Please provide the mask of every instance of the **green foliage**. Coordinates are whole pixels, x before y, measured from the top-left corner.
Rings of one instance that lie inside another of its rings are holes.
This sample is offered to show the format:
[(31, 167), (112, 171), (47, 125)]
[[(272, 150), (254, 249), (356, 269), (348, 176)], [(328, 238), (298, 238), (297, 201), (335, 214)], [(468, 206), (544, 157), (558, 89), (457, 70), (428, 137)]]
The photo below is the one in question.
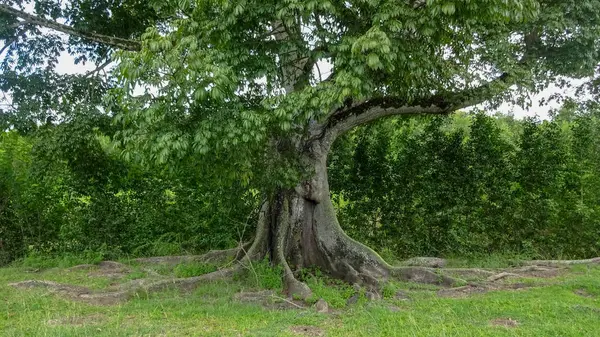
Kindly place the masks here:
[(283, 283), (282, 279), (283, 275), (283, 269), (281, 265), (274, 265), (266, 258), (258, 262), (255, 262), (246, 266), (240, 273), (235, 276), (235, 279), (242, 281), (246, 284), (257, 288), (281, 290), (283, 289)]
[[(313, 270), (303, 270), (301, 279), (309, 286), (312, 291), (312, 297), (307, 301), (313, 303), (320, 299), (324, 299), (332, 308), (344, 308), (348, 299), (355, 294), (355, 291), (351, 285), (338, 279), (331, 278), (323, 274), (317, 269)], [(361, 293), (359, 300), (364, 303), (365, 300), (364, 293)]]
[[(292, 188), (313, 172), (302, 165), (310, 142), (356, 116), (359, 121), (378, 102), (393, 102), (389, 108), (436, 106), (436, 113), (484, 101), (499, 102), (511, 96), (515, 102), (526, 106), (528, 97), (554, 83), (564, 86), (566, 77), (586, 80), (575, 97), (584, 100), (586, 91), (597, 95), (600, 30), (600, 0), (498, 0), (474, 1), (422, 0), (276, 1), (239, 0), (225, 1), (71, 1), (67, 7), (56, 1), (8, 0), (0, 8), (0, 105), (0, 265), (33, 251), (47, 254), (102, 250), (106, 257), (184, 253), (230, 246), (250, 236), (259, 198), (277, 188)], [(367, 127), (339, 141), (330, 165), (331, 180), (342, 224), (357, 238), (385, 250), (387, 256), (473, 254), (508, 251), (532, 255), (590, 255), (598, 252), (598, 180), (598, 117), (573, 115), (566, 110), (552, 122), (493, 120), (485, 116), (423, 119), (404, 119)], [(56, 68), (61, 52), (66, 51), (79, 62), (92, 62), (100, 68), (88, 74), (60, 75)], [(71, 24), (67, 40), (51, 29), (44, 19)], [(113, 51), (118, 39), (131, 39), (135, 48)], [(18, 11), (26, 6), (39, 19), (31, 20)]]
[[(586, 257), (600, 254), (600, 225), (598, 221), (600, 190), (600, 121), (593, 111), (572, 113), (564, 110), (551, 121), (515, 120), (504, 116), (492, 117), (481, 114), (458, 114), (450, 118), (409, 118), (390, 120), (360, 129), (337, 142), (329, 163), (330, 181), (341, 224), (353, 237), (374, 247), (389, 260), (418, 255), (468, 256), (477, 260), (492, 253), (534, 257)], [(106, 258), (184, 254), (229, 247), (252, 235), (258, 194), (246, 186), (236, 185), (226, 188), (203, 179), (189, 166), (174, 171), (150, 170), (115, 156), (100, 130), (92, 126), (100, 123), (81, 120), (42, 130), (35, 136), (23, 137), (14, 132), (0, 135), (0, 257), (3, 264), (25, 256), (32, 265), (44, 257), (95, 252)], [(280, 286), (280, 276), (273, 276), (267, 283), (276, 288)], [(261, 263), (255, 269), (270, 275)]]
[(42, 269), (53, 268), (66, 268), (78, 265), (87, 264), (96, 264), (106, 259), (105, 254), (101, 251), (92, 251), (88, 250), (88, 251), (73, 253), (64, 253), (58, 256), (53, 257), (48, 255), (47, 253), (35, 251), (30, 251), (26, 257), (20, 260), (15, 261), (14, 265), (25, 267)]
[[(559, 76), (574, 77), (593, 76), (600, 58), (596, 49), (600, 19), (594, 12), (600, 10), (600, 1), (490, 0), (483, 5), (473, 1), (271, 1), (242, 0), (221, 2), (167, 1), (153, 4), (166, 19), (164, 25), (150, 25), (141, 36), (142, 50), (115, 53), (118, 64), (115, 75), (120, 85), (110, 90), (104, 102), (122, 128), (117, 134), (127, 156), (142, 161), (174, 165), (191, 156), (197, 158), (197, 166), (224, 185), (233, 180), (263, 190), (297, 185), (303, 173), (297, 162), (300, 151), (290, 145), (314, 136), (307, 130), (312, 126), (330, 127), (336, 122), (330, 115), (350, 104), (358, 104), (384, 98), (394, 98), (401, 105), (427, 105), (433, 93), (441, 93), (435, 102), (445, 108), (480, 99), (500, 101), (511, 93), (518, 103), (525, 104), (529, 93), (538, 92)], [(509, 74), (493, 85), (478, 87), (486, 93), (477, 93), (477, 85), (498, 78), (498, 74)], [(142, 87), (144, 94), (132, 95), (132, 89)], [(322, 75), (319, 67), (332, 68)], [(220, 175), (210, 175), (217, 169)]]
[(81, 115), (72, 122), (42, 128), (29, 137), (21, 136), (14, 132), (0, 134), (0, 237), (0, 265), (27, 255), (80, 253), (89, 250), (102, 252), (106, 258), (116, 258), (124, 255), (143, 256), (193, 253), (218, 248), (227, 248), (252, 235), (257, 195), (237, 184), (228, 187), (209, 185), (191, 165), (175, 171), (140, 166), (124, 161), (105, 139), (112, 131), (106, 117)]
[(331, 182), (341, 224), (352, 236), (392, 255), (402, 257), (417, 256), (482, 256), (492, 253), (524, 254), (533, 257), (545, 256), (562, 257), (572, 256), (587, 257), (600, 254), (600, 235), (598, 181), (600, 177), (597, 149), (600, 130), (597, 117), (589, 112), (565, 120), (563, 113), (551, 121), (529, 119), (518, 121), (505, 117), (491, 117), (483, 114), (467, 115), (458, 114), (450, 118), (420, 118), (392, 120), (365, 127), (339, 141), (330, 162)]

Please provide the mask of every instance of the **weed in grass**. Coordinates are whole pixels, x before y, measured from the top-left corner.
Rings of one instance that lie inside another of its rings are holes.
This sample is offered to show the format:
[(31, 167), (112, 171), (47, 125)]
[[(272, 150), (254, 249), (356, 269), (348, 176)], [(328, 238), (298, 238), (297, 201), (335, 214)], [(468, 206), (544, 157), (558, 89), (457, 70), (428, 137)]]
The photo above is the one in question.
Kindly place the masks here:
[(175, 276), (179, 278), (191, 277), (205, 274), (216, 271), (217, 267), (216, 265), (208, 264), (197, 262), (190, 263), (183, 263), (179, 264), (175, 267), (173, 271)]

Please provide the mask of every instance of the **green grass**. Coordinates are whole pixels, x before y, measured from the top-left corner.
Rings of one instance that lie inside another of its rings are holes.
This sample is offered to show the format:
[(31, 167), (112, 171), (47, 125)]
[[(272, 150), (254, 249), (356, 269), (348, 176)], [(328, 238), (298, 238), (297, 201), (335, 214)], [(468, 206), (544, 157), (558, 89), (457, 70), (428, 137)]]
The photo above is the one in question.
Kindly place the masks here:
[[(227, 282), (215, 282), (204, 284), (190, 294), (169, 291), (149, 296), (140, 296), (118, 306), (95, 306), (63, 299), (44, 290), (17, 290), (6, 284), (29, 279), (43, 279), (102, 288), (114, 283), (144, 277), (147, 273), (137, 265), (129, 276), (117, 281), (104, 278), (88, 278), (86, 270), (70, 271), (56, 267), (36, 271), (22, 265), (0, 269), (0, 336), (295, 336), (290, 328), (296, 326), (316, 326), (327, 336), (600, 336), (600, 267), (576, 266), (568, 273), (557, 278), (540, 280), (546, 286), (515, 291), (496, 291), (463, 298), (439, 298), (431, 286), (417, 286), (413, 284), (393, 283), (385, 287), (383, 300), (370, 302), (362, 296), (356, 305), (346, 306), (346, 300), (353, 292), (350, 286), (319, 276), (306, 275), (305, 279), (315, 293), (315, 299), (323, 297), (333, 309), (329, 314), (316, 313), (314, 309), (282, 310), (268, 309), (257, 303), (243, 303), (232, 299), (237, 292), (257, 290), (261, 287), (282, 290), (277, 271), (269, 270), (264, 264), (257, 264), (253, 270)], [(160, 269), (161, 273), (179, 276), (193, 276), (210, 271), (215, 267), (196, 264), (190, 264)], [(509, 318), (518, 322), (516, 328), (490, 325), (491, 320)], [(393, 296), (398, 289), (409, 295), (410, 300), (395, 300)]]

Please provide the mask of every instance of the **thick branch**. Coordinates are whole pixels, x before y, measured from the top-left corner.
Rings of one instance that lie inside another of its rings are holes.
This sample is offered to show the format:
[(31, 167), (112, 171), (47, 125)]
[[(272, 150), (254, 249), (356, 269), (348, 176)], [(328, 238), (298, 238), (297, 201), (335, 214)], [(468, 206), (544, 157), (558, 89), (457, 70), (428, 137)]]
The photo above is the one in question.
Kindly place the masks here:
[(495, 79), (475, 88), (466, 89), (461, 91), (442, 94), (433, 95), (427, 98), (416, 101), (410, 102), (397, 97), (379, 97), (350, 104), (335, 111), (328, 119), (325, 126), (326, 130), (334, 137), (342, 134), (357, 126), (367, 123), (386, 116), (412, 114), (448, 114), (457, 110), (483, 103), (492, 98), (499, 92), (498, 87), (505, 88), (511, 83), (512, 77), (509, 73), (504, 73)]
[(0, 4), (0, 12), (2, 12), (13, 15), (22, 19), (28, 23), (33, 24), (71, 35), (83, 38), (102, 44), (125, 50), (136, 51), (140, 50), (141, 46), (140, 42), (116, 37), (103, 35), (78, 29), (50, 20), (33, 15), (27, 13), (13, 8), (7, 5)]
[(4, 45), (0, 50), (0, 57), (3, 54), (5, 50), (6, 50), (15, 42), (16, 38), (13, 38), (13, 39), (6, 41)]

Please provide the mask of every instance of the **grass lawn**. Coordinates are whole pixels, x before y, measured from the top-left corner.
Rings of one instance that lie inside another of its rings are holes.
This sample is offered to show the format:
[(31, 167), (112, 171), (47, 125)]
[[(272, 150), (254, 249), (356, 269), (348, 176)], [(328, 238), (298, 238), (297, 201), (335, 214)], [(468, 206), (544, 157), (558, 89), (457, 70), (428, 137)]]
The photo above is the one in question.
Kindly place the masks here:
[[(574, 266), (552, 278), (507, 279), (500, 281), (503, 285), (526, 284), (511, 290), (495, 290), (448, 297), (441, 296), (438, 288), (406, 283), (393, 283), (386, 286), (383, 300), (369, 301), (362, 294), (355, 304), (347, 305), (345, 301), (355, 293), (351, 286), (329, 280), (321, 276), (306, 276), (307, 281), (315, 293), (315, 299), (322, 298), (329, 302), (329, 313), (318, 313), (313, 307), (297, 308), (282, 300), (281, 285), (277, 272), (258, 265), (255, 272), (240, 276), (231, 281), (206, 283), (188, 293), (170, 290), (150, 295), (142, 294), (124, 303), (108, 306), (94, 305), (66, 299), (45, 289), (17, 289), (7, 284), (14, 282), (35, 279), (82, 285), (96, 289), (101, 289), (116, 283), (155, 275), (192, 276), (210, 271), (212, 267), (189, 263), (170, 268), (134, 266), (123, 275), (111, 275), (95, 272), (95, 268), (74, 270), (64, 267), (36, 268), (22, 264), (0, 269), (0, 336), (276, 336), (565, 336), (600, 336), (600, 266)], [(239, 296), (240, 292), (266, 294), (258, 300), (245, 300)], [(260, 291), (270, 287), (271, 292)]]

